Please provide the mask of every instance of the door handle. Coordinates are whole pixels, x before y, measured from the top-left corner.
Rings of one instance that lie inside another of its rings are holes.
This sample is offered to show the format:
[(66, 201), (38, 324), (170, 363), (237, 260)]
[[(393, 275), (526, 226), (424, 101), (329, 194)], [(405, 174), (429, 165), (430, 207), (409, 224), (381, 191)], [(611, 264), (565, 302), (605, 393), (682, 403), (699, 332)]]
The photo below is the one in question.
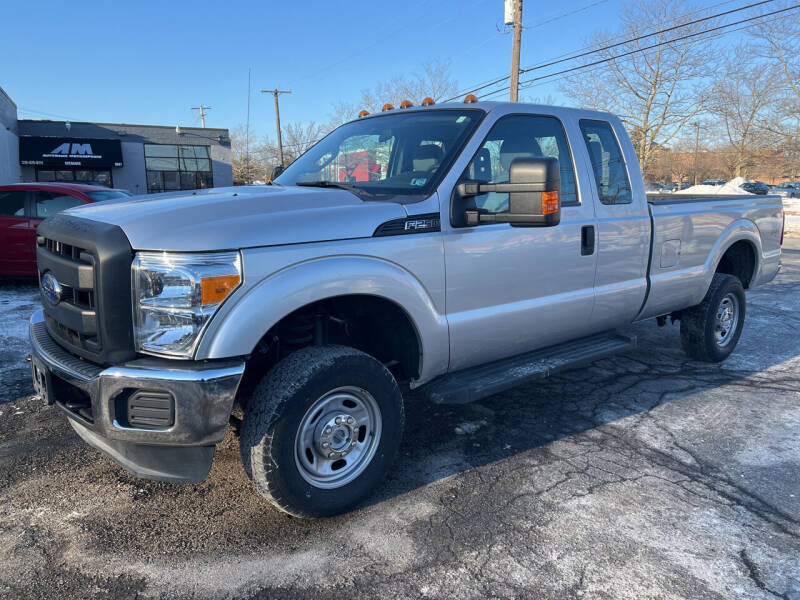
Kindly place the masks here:
[(592, 225), (587, 225), (582, 227), (581, 232), (581, 256), (593, 255), (595, 246), (595, 227)]

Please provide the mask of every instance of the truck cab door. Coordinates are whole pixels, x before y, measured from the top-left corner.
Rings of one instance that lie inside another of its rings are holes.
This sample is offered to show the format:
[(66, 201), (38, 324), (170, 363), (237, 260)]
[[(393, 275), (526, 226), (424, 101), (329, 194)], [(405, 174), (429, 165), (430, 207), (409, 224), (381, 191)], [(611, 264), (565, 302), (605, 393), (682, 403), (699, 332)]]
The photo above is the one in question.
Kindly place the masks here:
[[(592, 188), (597, 218), (597, 273), (595, 285), (595, 303), (592, 319), (594, 327), (610, 329), (632, 322), (641, 309), (647, 292), (647, 268), (650, 249), (650, 220), (646, 197), (635, 151), (624, 132), (605, 120), (582, 119), (578, 122), (593, 176)], [(631, 186), (632, 181), (639, 183), (636, 189)], [(627, 144), (624, 151), (620, 141)]]
[[(507, 182), (509, 166), (514, 158), (554, 157), (558, 159), (561, 173), (561, 219), (559, 225), (547, 227), (514, 227), (508, 224), (493, 223), (454, 228), (450, 220), (443, 220), (446, 284), (446, 310), (450, 333), (450, 372), (565, 341), (590, 333), (593, 304), (596, 254), (588, 242), (593, 239), (595, 219), (587, 182), (578, 179), (563, 123), (557, 117), (523, 114), (512, 114), (500, 118), (493, 124), (461, 175), (459, 180), (480, 180), (491, 183)], [(508, 193), (489, 193), (475, 197), (476, 208), (491, 212), (508, 211)]]

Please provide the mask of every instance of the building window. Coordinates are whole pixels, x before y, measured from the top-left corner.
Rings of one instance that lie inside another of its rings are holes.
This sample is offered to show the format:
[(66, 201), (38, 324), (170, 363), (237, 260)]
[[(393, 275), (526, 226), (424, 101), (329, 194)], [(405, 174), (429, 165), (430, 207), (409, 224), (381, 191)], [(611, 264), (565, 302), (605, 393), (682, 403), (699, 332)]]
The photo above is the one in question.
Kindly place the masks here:
[(84, 183), (99, 185), (107, 187), (112, 187), (112, 175), (110, 170), (98, 169), (75, 169), (71, 170), (65, 169), (56, 170), (52, 169), (38, 169), (36, 180), (40, 182), (61, 182)]
[(169, 191), (198, 189), (213, 187), (209, 146), (169, 145), (145, 144), (144, 148), (147, 177), (147, 193), (156, 193)]

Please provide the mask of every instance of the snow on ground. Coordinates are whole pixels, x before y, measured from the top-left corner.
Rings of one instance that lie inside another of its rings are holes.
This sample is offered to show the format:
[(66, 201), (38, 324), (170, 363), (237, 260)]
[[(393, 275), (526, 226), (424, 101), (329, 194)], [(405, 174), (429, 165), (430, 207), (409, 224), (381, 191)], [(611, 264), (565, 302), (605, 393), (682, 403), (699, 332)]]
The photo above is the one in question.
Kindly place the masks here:
[(720, 186), (706, 185), (698, 185), (692, 186), (683, 190), (674, 191), (675, 194), (693, 194), (726, 195), (738, 194), (745, 195), (753, 195), (742, 189), (740, 185), (749, 181), (745, 178), (741, 177), (737, 177)]
[(800, 234), (800, 199), (796, 198), (784, 198), (783, 200), (785, 217), (785, 232), (788, 234)]
[(3, 383), (3, 388), (0, 392), (0, 404), (33, 392), (30, 383), (29, 366), (25, 359), (30, 352), (30, 345), (28, 339), (28, 322), (31, 315), (39, 306), (39, 294), (35, 284), (0, 281), (0, 379)]

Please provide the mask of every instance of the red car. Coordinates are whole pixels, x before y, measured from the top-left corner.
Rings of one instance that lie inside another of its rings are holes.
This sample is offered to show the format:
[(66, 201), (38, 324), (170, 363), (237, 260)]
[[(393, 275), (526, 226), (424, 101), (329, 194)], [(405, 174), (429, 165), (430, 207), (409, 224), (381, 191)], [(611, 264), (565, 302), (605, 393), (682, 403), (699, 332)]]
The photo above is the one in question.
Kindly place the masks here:
[(18, 184), (0, 185), (0, 276), (37, 276), (35, 244), (36, 229), (43, 219), (65, 209), (82, 204), (132, 196), (128, 191), (81, 184), (57, 183), (22, 183)]

